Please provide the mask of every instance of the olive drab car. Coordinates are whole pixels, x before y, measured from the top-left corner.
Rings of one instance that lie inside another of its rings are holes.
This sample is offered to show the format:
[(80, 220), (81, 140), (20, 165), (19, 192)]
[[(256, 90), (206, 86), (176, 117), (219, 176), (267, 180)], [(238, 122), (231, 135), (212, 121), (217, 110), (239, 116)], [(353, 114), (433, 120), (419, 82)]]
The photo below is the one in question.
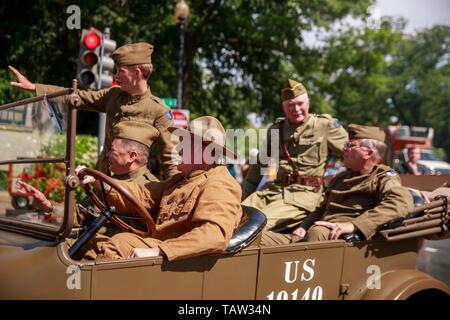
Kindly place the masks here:
[[(29, 206), (24, 209), (13, 209), (8, 191), (0, 191), (0, 299), (255, 299), (270, 300), (373, 299), (401, 299), (448, 296), (450, 291), (447, 285), (427, 274), (416, 270), (416, 260), (420, 241), (426, 236), (439, 237), (448, 231), (448, 195), (435, 195), (431, 202), (418, 205), (409, 218), (385, 226), (378, 236), (369, 241), (361, 239), (356, 235), (347, 235), (344, 239), (321, 242), (303, 242), (265, 247), (258, 246), (261, 232), (267, 222), (265, 216), (255, 208), (243, 206), (245, 213), (226, 250), (221, 254), (200, 256), (171, 262), (162, 257), (136, 258), (117, 260), (85, 260), (78, 257), (80, 250), (102, 225), (118, 213), (100, 196), (92, 202), (102, 211), (90, 225), (83, 229), (74, 228), (75, 194), (80, 179), (75, 175), (75, 153), (77, 88), (75, 81), (72, 89), (1, 106), (0, 112), (13, 110), (24, 104), (67, 94), (71, 102), (67, 107), (65, 153), (56, 157), (46, 156), (34, 141), (46, 139), (47, 135), (34, 128), (32, 124), (24, 132), (35, 139), (21, 138), (27, 145), (23, 149), (17, 141), (11, 150), (3, 152), (0, 161), (0, 170), (11, 165), (22, 168), (11, 173), (12, 180), (39, 162), (47, 173), (45, 191), (54, 195), (60, 191), (61, 196), (55, 200), (58, 204), (50, 216), (42, 213)], [(114, 179), (92, 169), (85, 169), (84, 174), (90, 174), (115, 188), (132, 202), (135, 210), (145, 221), (149, 234), (154, 228), (154, 222), (140, 202), (130, 194), (115, 185)], [(59, 177), (55, 173), (54, 164), (65, 166)], [(45, 108), (41, 103), (32, 108)], [(5, 139), (16, 137), (10, 133)]]

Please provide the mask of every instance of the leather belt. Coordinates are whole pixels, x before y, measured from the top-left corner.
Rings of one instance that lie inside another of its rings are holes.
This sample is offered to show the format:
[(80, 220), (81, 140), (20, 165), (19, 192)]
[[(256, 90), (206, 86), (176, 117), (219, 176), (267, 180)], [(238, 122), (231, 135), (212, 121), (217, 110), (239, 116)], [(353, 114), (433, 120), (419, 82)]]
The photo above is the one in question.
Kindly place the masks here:
[(323, 177), (309, 176), (303, 176), (291, 174), (283, 174), (281, 179), (283, 184), (285, 185), (298, 184), (307, 186), (311, 186), (315, 188), (314, 191), (316, 192), (320, 191), (320, 190), (323, 185)]

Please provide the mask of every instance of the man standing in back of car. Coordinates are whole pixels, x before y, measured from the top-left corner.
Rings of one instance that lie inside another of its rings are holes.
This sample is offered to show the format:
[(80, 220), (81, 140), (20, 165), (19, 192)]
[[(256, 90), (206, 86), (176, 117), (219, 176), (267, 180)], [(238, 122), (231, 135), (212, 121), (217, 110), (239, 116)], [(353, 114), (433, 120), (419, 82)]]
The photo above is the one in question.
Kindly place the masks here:
[[(176, 165), (172, 162), (171, 153), (174, 144), (171, 140), (171, 135), (167, 128), (173, 125), (172, 116), (169, 108), (157, 97), (152, 94), (147, 82), (153, 70), (153, 66), (151, 62), (151, 57), (153, 50), (153, 45), (146, 43), (132, 43), (120, 47), (111, 54), (116, 66), (116, 73), (115, 78), (121, 87), (113, 87), (96, 91), (88, 90), (79, 90), (81, 104), (80, 109), (97, 112), (103, 112), (107, 113), (105, 132), (105, 140), (104, 147), (99, 157), (96, 168), (101, 171), (109, 174), (107, 155), (111, 149), (113, 127), (118, 123), (124, 121), (131, 121), (145, 124), (150, 126), (152, 130), (152, 144), (157, 141), (163, 168), (164, 178), (168, 178), (177, 173)], [(13, 67), (8, 67), (15, 76), (18, 82), (11, 82), (12, 86), (41, 95), (63, 90), (61, 87), (32, 83)], [(59, 102), (63, 104), (65, 98), (61, 98)]]
[[(244, 200), (243, 204), (255, 207), (264, 212), (268, 219), (265, 231), (266, 236), (260, 244), (267, 245), (288, 241), (293, 237), (292, 232), (302, 221), (307, 216), (318, 208), (322, 198), (323, 178), (329, 153), (340, 157), (343, 152), (344, 145), (348, 140), (347, 133), (337, 120), (326, 114), (309, 114), (310, 101), (305, 87), (299, 82), (289, 79), (281, 91), (282, 105), (286, 118), (279, 118), (269, 129), (266, 141), (266, 150), (271, 150), (271, 144), (279, 143), (279, 166), (276, 181), (267, 183), (260, 191), (254, 192), (262, 177), (261, 173), (262, 165), (259, 160), (257, 164), (252, 165), (243, 185), (244, 197), (249, 196)], [(271, 141), (271, 129), (279, 130), (280, 141)]]

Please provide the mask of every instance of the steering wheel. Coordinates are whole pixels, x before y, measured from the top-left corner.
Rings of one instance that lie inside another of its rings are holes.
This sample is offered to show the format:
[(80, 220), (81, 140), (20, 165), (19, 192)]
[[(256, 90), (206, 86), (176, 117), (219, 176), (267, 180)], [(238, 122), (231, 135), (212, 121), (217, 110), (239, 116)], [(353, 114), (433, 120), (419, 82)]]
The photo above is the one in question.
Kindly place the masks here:
[(147, 232), (136, 229), (126, 223), (116, 215), (111, 215), (111, 221), (120, 228), (126, 231), (134, 233), (142, 237), (150, 237), (156, 232), (156, 226), (154, 220), (147, 210), (130, 192), (118, 184), (117, 184), (116, 180), (99, 171), (88, 168), (84, 168), (77, 174), (81, 180), (85, 176), (89, 175), (100, 181), (103, 201), (99, 199), (97, 195), (92, 190), (89, 185), (83, 186), (84, 191), (93, 204), (102, 212), (111, 208), (108, 202), (104, 186), (105, 183), (118, 192), (123, 197), (131, 203), (132, 207), (142, 218), (145, 222), (147, 227)]

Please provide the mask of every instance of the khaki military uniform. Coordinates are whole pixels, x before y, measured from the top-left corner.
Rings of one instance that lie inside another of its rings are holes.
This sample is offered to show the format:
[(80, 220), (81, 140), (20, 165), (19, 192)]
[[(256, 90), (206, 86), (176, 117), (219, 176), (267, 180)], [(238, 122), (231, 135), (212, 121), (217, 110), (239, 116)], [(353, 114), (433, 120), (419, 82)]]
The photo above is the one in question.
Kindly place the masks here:
[[(150, 88), (143, 95), (131, 95), (123, 91), (118, 87), (110, 88), (96, 91), (86, 90), (82, 90), (78, 91), (81, 101), (80, 109), (89, 111), (100, 112), (105, 112), (107, 115), (105, 131), (105, 143), (97, 164), (97, 169), (109, 175), (107, 156), (114, 138), (112, 133), (114, 125), (122, 121), (127, 121), (142, 122), (148, 124), (154, 130), (151, 142), (157, 141), (164, 172), (164, 178), (170, 177), (178, 172), (176, 166), (171, 159), (171, 153), (175, 143), (171, 139), (171, 135), (167, 128), (173, 125), (169, 108), (157, 97), (151, 94)], [(60, 87), (50, 85), (36, 84), (36, 94), (41, 95), (65, 89)]]
[(406, 217), (408, 213), (413, 207), (413, 200), (409, 190), (401, 185), (401, 180), (398, 174), (391, 168), (380, 164), (367, 174), (362, 174), (348, 170), (337, 175), (331, 182), (326, 192), (325, 199), (321, 211), (310, 215), (301, 225), (307, 230), (306, 241), (313, 241), (328, 240), (330, 229), (324, 227), (312, 226), (314, 221), (321, 220), (331, 222), (347, 222), (351, 221), (366, 239), (371, 239), (379, 230), (382, 225)]
[[(165, 254), (169, 260), (178, 260), (205, 254), (222, 253), (227, 246), (235, 229), (239, 224), (243, 213), (240, 202), (241, 196), (241, 190), (239, 185), (229, 173), (225, 166), (218, 166), (206, 171), (198, 170), (185, 177), (180, 174), (165, 182), (148, 184), (144, 187), (129, 183), (120, 183), (144, 204), (152, 216), (157, 216), (156, 225), (156, 234), (151, 238), (143, 238), (130, 233), (123, 233), (113, 236), (109, 241), (100, 241), (94, 238), (90, 243), (95, 247), (86, 253), (85, 257), (93, 259), (98, 257), (113, 259), (127, 258), (134, 247), (145, 248), (158, 246)], [(112, 190), (109, 196), (110, 203), (120, 211), (129, 211), (130, 205), (117, 191)]]
[[(296, 165), (301, 177), (305, 177), (304, 181), (286, 181), (285, 177), (294, 174), (294, 169), (284, 152), (280, 142), (279, 159), (279, 167), (276, 180), (265, 185), (261, 190), (254, 193), (244, 200), (243, 204), (258, 208), (266, 214), (268, 221), (265, 230), (270, 230), (276, 232), (289, 232), (297, 225), (311, 212), (317, 210), (322, 198), (322, 181), (328, 156), (330, 153), (338, 156), (342, 155), (344, 145), (348, 140), (347, 132), (330, 116), (325, 114), (321, 115), (309, 114), (303, 123), (296, 125), (290, 124), (286, 118), (279, 118), (269, 129), (266, 144), (266, 150), (271, 150), (270, 129), (279, 130), (283, 125), (283, 136), (279, 138), (285, 143), (292, 160)], [(262, 164), (251, 165), (251, 167), (243, 185), (244, 194), (249, 194), (254, 191), (262, 178), (261, 172)]]
[(112, 175), (112, 177), (118, 180), (129, 182), (134, 182), (141, 185), (144, 185), (149, 182), (159, 182), (159, 178), (158, 180), (150, 171), (146, 166), (143, 166), (126, 174), (120, 175)]

